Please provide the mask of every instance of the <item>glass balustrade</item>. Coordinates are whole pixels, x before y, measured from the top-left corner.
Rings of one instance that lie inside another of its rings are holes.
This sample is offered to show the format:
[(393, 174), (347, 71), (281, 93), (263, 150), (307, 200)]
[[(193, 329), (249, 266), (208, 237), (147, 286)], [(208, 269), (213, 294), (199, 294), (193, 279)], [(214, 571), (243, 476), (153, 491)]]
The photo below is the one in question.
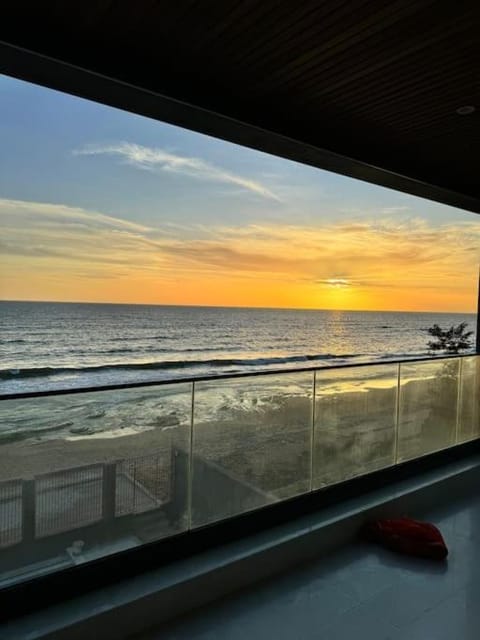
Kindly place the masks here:
[(459, 443), (474, 439), (480, 437), (480, 356), (467, 357), (462, 358), (460, 362), (461, 372), (459, 402), (459, 415), (457, 435), (457, 439)]
[(456, 440), (459, 387), (459, 370), (460, 358), (414, 363), (401, 363), (400, 369), (398, 436), (398, 448), (397, 453), (398, 461), (408, 460), (454, 445)]
[(41, 396), (34, 398), (0, 401), (0, 588), (16, 579), (80, 563), (181, 532), (188, 528), (188, 503), (187, 480), (182, 476), (177, 487), (177, 456), (188, 459), (182, 472), (188, 473), (191, 435), (191, 383), (178, 383), (166, 386)]
[(0, 587), (219, 521), (480, 437), (480, 356), (465, 357), (269, 373), (166, 383), (150, 386), (0, 399)]
[(268, 375), (197, 383), (195, 389), (192, 464), (192, 525), (197, 526), (245, 512), (255, 508), (309, 491), (310, 487), (312, 435), (313, 372), (309, 373)]
[(316, 372), (315, 404), (313, 486), (317, 489), (392, 465), (395, 461), (395, 428), (397, 405), (398, 366), (389, 364), (355, 368), (346, 368), (329, 371), (325, 370)]

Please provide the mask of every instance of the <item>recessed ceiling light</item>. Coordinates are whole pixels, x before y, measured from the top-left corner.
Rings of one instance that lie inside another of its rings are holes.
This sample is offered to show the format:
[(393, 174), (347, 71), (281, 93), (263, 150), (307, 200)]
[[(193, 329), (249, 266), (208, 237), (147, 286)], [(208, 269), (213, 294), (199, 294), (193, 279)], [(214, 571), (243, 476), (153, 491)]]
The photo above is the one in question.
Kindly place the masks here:
[(466, 105), (456, 109), (456, 113), (459, 115), (468, 115), (474, 113), (476, 109), (475, 106), (471, 105)]

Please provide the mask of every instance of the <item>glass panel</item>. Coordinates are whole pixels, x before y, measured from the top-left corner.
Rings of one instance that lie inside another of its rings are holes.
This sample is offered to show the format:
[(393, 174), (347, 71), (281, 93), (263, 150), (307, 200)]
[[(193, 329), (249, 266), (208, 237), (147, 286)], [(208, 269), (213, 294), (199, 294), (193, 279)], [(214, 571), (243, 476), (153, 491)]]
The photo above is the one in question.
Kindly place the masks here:
[(398, 369), (397, 365), (374, 365), (366, 367), (317, 372), (316, 383), (313, 488), (320, 488), (394, 464), (396, 403), (397, 397)]
[(0, 548), (15, 544), (21, 541), (22, 535), (22, 480), (12, 480), (6, 481), (0, 483)]
[(189, 455), (191, 432), (191, 384), (179, 383), (159, 387), (62, 395), (30, 399), (0, 401), (0, 586), (26, 578), (93, 559), (185, 530), (188, 524), (187, 514)]
[(455, 444), (458, 394), (458, 385), (459, 359), (442, 359), (438, 361), (406, 364), (402, 363), (400, 367), (401, 377), (399, 412), (398, 457), (399, 461), (415, 458)]
[(460, 403), (459, 414), (458, 442), (463, 442), (480, 437), (480, 356), (473, 356), (462, 358), (461, 375)]
[(192, 506), (192, 526), (199, 526), (309, 491), (310, 487), (313, 373), (300, 373), (263, 376), (197, 383), (195, 387)]

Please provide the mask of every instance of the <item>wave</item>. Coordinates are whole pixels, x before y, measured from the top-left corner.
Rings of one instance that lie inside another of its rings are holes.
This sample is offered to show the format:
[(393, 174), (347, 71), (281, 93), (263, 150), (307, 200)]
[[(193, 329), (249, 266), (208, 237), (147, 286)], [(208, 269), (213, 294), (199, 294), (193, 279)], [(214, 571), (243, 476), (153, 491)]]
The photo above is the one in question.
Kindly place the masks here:
[[(135, 353), (139, 354), (139, 349), (131, 347), (126, 347), (124, 348), (113, 348), (105, 350), (100, 351), (96, 351), (97, 354), (114, 354)], [(165, 349), (152, 347), (148, 349), (140, 349), (140, 351), (148, 351), (160, 353), (171, 353), (176, 351), (172, 349)]]
[(433, 357), (430, 351), (420, 351), (418, 352), (412, 352), (406, 353), (402, 352), (396, 353), (387, 353), (375, 356), (377, 360), (403, 360), (409, 359), (424, 358), (430, 356), (434, 359), (434, 355)]
[[(146, 354), (168, 354), (191, 353), (225, 352), (232, 351), (238, 351), (240, 347), (210, 347), (177, 349), (173, 348), (160, 348), (152, 346), (147, 348), (124, 347), (104, 349), (102, 350), (91, 347), (87, 350), (73, 348), (65, 352), (69, 355), (74, 356), (81, 356), (94, 354), (97, 356), (101, 355)], [(35, 354), (36, 358), (49, 358), (52, 354), (52, 350), (46, 350), (44, 351), (37, 351)], [(111, 365), (105, 364), (104, 366), (121, 366), (119, 365)], [(60, 355), (63, 353), (60, 351)]]
[(81, 367), (39, 367), (12, 369), (0, 369), (0, 380), (9, 380), (23, 378), (48, 377), (67, 374), (74, 374), (99, 373), (105, 371), (146, 371), (199, 368), (204, 367), (210, 368), (217, 367), (253, 367), (313, 362), (353, 358), (362, 354), (325, 354), (321, 355), (315, 354), (313, 355), (303, 355), (237, 359), (221, 358), (197, 360), (170, 360), (142, 363), (110, 364)]
[(113, 338), (112, 342), (138, 341), (159, 340), (165, 340), (176, 339), (176, 337), (172, 335), (155, 335), (151, 336), (124, 336)]
[(98, 354), (115, 354), (134, 353), (138, 354), (139, 352), (148, 353), (191, 353), (214, 352), (234, 350), (239, 350), (235, 349), (222, 347), (212, 347), (190, 348), (181, 349), (169, 348), (159, 348), (155, 346), (151, 346), (147, 348), (139, 349), (134, 347), (114, 348), (95, 352)]
[(19, 429), (12, 431), (0, 432), (0, 444), (5, 444), (34, 437), (38, 437), (43, 436), (48, 433), (52, 433), (58, 431), (62, 431), (67, 428), (71, 427), (74, 423), (70, 421), (48, 427), (28, 429)]

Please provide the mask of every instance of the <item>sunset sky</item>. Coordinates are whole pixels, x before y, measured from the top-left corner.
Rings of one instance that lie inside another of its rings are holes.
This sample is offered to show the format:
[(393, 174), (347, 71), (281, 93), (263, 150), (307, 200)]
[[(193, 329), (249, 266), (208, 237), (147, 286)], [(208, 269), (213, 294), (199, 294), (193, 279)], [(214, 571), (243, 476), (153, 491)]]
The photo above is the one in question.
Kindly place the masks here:
[(476, 311), (480, 237), (480, 217), (469, 213), (247, 149), (195, 133), (0, 76), (0, 299), (74, 301), (378, 310)]

